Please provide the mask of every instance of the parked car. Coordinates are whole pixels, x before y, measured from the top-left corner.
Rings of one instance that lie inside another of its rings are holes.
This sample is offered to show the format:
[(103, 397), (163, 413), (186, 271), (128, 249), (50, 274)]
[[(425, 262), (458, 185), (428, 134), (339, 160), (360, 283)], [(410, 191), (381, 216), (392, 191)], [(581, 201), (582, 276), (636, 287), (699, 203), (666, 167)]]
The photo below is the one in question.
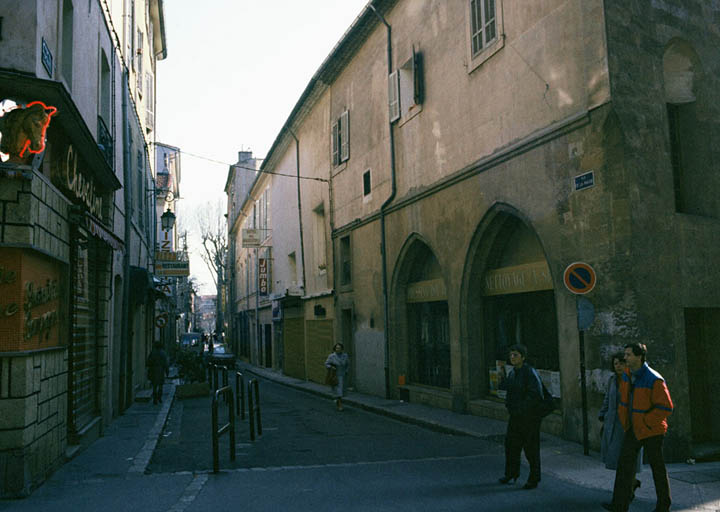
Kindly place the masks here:
[(179, 348), (182, 350), (202, 350), (202, 334), (195, 332), (182, 333), (179, 342)]
[(204, 356), (208, 364), (213, 364), (225, 366), (229, 369), (235, 369), (236, 355), (231, 352), (226, 344), (220, 343), (214, 343), (212, 353), (207, 346), (205, 347)]

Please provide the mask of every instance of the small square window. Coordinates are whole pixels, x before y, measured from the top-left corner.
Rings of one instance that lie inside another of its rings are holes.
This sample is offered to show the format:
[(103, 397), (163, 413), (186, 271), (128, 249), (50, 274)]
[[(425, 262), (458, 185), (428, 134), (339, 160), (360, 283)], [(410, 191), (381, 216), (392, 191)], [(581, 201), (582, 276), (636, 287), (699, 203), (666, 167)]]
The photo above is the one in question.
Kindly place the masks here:
[(363, 194), (364, 196), (368, 196), (371, 192), (371, 171), (368, 169), (363, 175)]

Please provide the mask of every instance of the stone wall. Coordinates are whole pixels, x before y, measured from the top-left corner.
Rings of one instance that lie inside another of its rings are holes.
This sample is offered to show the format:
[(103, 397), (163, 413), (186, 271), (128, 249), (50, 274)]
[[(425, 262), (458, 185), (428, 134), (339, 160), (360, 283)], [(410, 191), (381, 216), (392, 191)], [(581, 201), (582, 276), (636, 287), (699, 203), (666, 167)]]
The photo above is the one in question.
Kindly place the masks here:
[(28, 353), (7, 353), (0, 356), (0, 497), (19, 497), (27, 495), (63, 463), (66, 449), (67, 363), (67, 351), (64, 347)]

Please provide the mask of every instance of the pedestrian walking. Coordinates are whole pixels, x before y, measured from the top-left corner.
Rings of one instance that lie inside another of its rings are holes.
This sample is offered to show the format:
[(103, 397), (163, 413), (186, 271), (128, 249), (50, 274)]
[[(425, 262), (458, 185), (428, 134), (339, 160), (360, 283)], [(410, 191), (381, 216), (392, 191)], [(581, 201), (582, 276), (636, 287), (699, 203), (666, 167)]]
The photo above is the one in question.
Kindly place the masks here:
[(336, 378), (336, 382), (332, 384), (333, 392), (337, 410), (343, 411), (342, 400), (345, 390), (345, 378), (349, 364), (349, 358), (348, 354), (344, 352), (344, 346), (341, 342), (334, 345), (333, 351), (328, 357), (325, 363), (325, 367), (332, 373), (334, 371)]
[[(602, 406), (599, 412), (599, 421), (603, 423), (601, 430), (601, 458), (607, 469), (617, 470), (624, 436), (624, 432), (617, 413), (617, 407), (620, 400), (619, 395), (620, 383), (626, 366), (624, 352), (616, 352), (611, 358), (613, 374), (608, 381)], [(641, 459), (643, 451), (639, 451), (637, 459), (636, 468), (636, 474), (640, 473), (642, 469)], [(640, 480), (636, 476), (633, 486), (633, 499), (635, 490), (641, 486)]]
[(668, 476), (663, 457), (662, 447), (667, 428), (667, 417), (672, 413), (673, 405), (668, 388), (662, 376), (646, 363), (647, 349), (644, 344), (636, 342), (625, 345), (625, 360), (627, 367), (624, 371), (620, 386), (620, 399), (617, 410), (622, 427), (625, 432), (618, 463), (614, 486), (612, 503), (602, 503), (606, 510), (627, 512), (631, 500), (637, 457), (641, 448), (645, 450), (652, 471), (657, 500), (655, 511), (666, 512), (670, 510), (671, 496)]
[(156, 404), (162, 402), (162, 394), (164, 379), (169, 371), (169, 364), (167, 355), (163, 349), (161, 342), (154, 342), (152, 350), (148, 356), (146, 363), (148, 379), (151, 381), (153, 388), (153, 403)]
[(507, 392), (505, 401), (509, 416), (505, 440), (505, 474), (498, 481), (503, 484), (514, 482), (518, 479), (520, 472), (520, 457), (523, 450), (530, 467), (530, 471), (527, 481), (522, 488), (527, 490), (536, 488), (541, 479), (540, 448), (540, 425), (542, 417), (537, 410), (543, 396), (542, 384), (538, 375), (534, 368), (525, 362), (527, 354), (527, 348), (522, 343), (510, 346), (509, 357), (512, 369), (507, 373), (503, 362), (501, 366), (501, 381), (498, 388)]

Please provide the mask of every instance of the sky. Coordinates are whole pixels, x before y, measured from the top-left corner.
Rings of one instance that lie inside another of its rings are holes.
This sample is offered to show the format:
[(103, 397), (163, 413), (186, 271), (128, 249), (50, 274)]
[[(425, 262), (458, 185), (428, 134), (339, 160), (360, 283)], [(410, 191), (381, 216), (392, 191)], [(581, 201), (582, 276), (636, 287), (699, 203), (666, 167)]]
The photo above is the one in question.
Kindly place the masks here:
[(212, 276), (201, 258), (201, 244), (194, 217), (196, 211), (225, 198), (224, 188), (229, 165), (236, 162), (238, 151), (252, 151), (255, 157), (264, 158), (311, 78), (366, 4), (367, 0), (195, 0), (165, 0), (164, 6), (167, 58), (157, 63), (156, 141), (181, 148), (180, 200), (177, 204), (178, 226), (188, 230), (191, 275), (197, 278), (200, 294), (215, 294)]

